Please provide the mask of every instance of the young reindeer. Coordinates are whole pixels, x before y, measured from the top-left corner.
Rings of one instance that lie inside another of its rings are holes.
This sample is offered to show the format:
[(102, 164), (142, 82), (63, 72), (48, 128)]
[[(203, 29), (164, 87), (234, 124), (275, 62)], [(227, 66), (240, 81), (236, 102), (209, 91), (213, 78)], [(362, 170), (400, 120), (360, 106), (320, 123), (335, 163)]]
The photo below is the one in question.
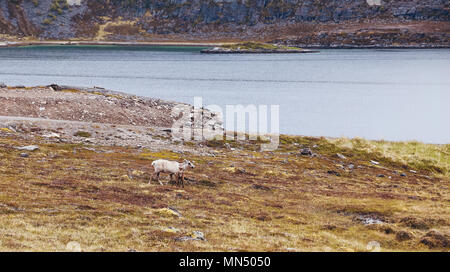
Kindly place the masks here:
[(184, 189), (184, 174), (187, 168), (195, 168), (195, 167), (190, 161), (186, 160), (185, 159), (183, 163), (179, 165), (179, 171), (177, 174), (177, 180), (176, 185), (179, 186), (181, 182), (181, 185)]
[(156, 173), (157, 179), (157, 180), (162, 186), (163, 184), (159, 179), (160, 173), (169, 173), (170, 175), (170, 181), (174, 180), (173, 179), (173, 175), (176, 175), (176, 183), (177, 185), (181, 184), (184, 188), (184, 173), (187, 168), (192, 168), (196, 167), (189, 161), (185, 159), (183, 163), (180, 163), (175, 161), (171, 161), (165, 160), (159, 159), (161, 160), (156, 160), (152, 162), (152, 165), (154, 169), (154, 172), (151, 177), (149, 183), (153, 180), (153, 177)]

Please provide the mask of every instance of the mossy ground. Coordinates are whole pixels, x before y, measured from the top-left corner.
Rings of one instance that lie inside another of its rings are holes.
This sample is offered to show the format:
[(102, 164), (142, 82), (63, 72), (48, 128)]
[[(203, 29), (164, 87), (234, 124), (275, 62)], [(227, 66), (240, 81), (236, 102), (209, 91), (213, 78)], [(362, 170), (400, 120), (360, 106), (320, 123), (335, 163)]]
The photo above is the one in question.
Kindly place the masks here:
[[(429, 247), (420, 241), (431, 230), (448, 236), (450, 232), (449, 180), (448, 171), (448, 146), (422, 145), (424, 149), (413, 156), (400, 144), (365, 141), (361, 147), (351, 140), (282, 136), (280, 149), (273, 152), (258, 152), (256, 143), (246, 142), (234, 143), (235, 152), (216, 142), (212, 143), (216, 156), (194, 156), (167, 151), (157, 152), (129, 147), (95, 147), (96, 152), (80, 144), (46, 143), (40, 140), (21, 140), (3, 133), (0, 139), (0, 251), (65, 251), (69, 242), (78, 242), (84, 251), (126, 251), (131, 249), (142, 251), (367, 251), (369, 241), (379, 242), (382, 251), (407, 251), (448, 250), (448, 246)], [(196, 168), (186, 174), (190, 181), (184, 189), (170, 185), (160, 186), (156, 182), (148, 183), (151, 173), (151, 161), (158, 158), (187, 159), (195, 162)], [(15, 146), (38, 144), (41, 148), (23, 159)], [(206, 240), (176, 241), (177, 237), (188, 236), (194, 231), (203, 231)], [(370, 217), (382, 220), (383, 224), (363, 225), (360, 217)], [(298, 150), (303, 147), (310, 147), (317, 156), (300, 156)], [(444, 160), (425, 167), (438, 153)], [(166, 208), (177, 209), (183, 216), (176, 216)], [(347, 159), (337, 158), (336, 152), (343, 154)], [(369, 160), (378, 160), (380, 165), (372, 165)], [(353, 171), (347, 167), (350, 163), (354, 165)], [(408, 172), (414, 169), (417, 173)]]

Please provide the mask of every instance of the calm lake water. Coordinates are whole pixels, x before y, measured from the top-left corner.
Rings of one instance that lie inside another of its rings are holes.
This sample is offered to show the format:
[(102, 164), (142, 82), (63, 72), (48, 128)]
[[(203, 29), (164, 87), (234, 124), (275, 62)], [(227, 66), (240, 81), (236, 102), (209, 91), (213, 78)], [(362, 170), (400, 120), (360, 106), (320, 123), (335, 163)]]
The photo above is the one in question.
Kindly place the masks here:
[(200, 49), (184, 47), (41, 46), (33, 47), (0, 49), (0, 81), (10, 85), (36, 86), (53, 83), (87, 87), (100, 86), (110, 89), (139, 95), (192, 103), (194, 96), (202, 96), (204, 105), (215, 104), (221, 105), (232, 104), (280, 105), (280, 129), (282, 133), (314, 136), (351, 137), (357, 136), (372, 139), (399, 140), (415, 140), (434, 143), (450, 143), (450, 50), (322, 50), (317, 54), (212, 55), (199, 54)]

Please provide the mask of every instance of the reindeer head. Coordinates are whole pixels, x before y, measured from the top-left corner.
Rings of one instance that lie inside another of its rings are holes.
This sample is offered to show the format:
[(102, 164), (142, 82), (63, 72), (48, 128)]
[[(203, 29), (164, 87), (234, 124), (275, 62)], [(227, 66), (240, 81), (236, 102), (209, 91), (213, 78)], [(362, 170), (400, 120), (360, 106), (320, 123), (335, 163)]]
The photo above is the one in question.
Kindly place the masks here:
[(184, 164), (188, 166), (186, 167), (194, 168), (195, 168), (195, 167), (192, 162), (191, 162), (188, 160), (184, 160)]

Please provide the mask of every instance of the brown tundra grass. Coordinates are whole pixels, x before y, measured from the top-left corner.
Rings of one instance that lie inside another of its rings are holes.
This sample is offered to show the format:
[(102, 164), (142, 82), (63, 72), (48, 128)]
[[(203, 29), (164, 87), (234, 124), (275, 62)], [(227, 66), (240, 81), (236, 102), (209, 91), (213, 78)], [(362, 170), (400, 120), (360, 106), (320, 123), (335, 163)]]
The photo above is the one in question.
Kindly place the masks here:
[[(362, 251), (374, 250), (369, 243), (378, 242), (380, 251), (448, 251), (450, 230), (449, 159), (449, 145), (427, 145), (416, 143), (395, 143), (358, 140), (282, 136), (280, 149), (273, 152), (259, 152), (257, 142), (232, 143), (235, 151), (225, 148), (222, 142), (205, 143), (216, 152), (216, 157), (183, 155), (169, 151), (157, 152), (133, 148), (92, 146), (87, 150), (84, 146), (61, 143), (47, 143), (42, 140), (20, 140), (4, 134), (0, 139), (0, 251), (65, 251), (69, 242), (77, 242), (83, 251)], [(151, 174), (151, 161), (158, 158), (194, 160), (196, 167), (187, 172), (188, 183), (184, 189), (171, 185), (146, 184)], [(13, 147), (37, 143), (41, 147), (25, 158)], [(181, 236), (195, 237), (194, 231), (202, 232), (206, 240), (178, 241)], [(301, 156), (298, 150), (303, 147), (310, 147), (316, 156)], [(345, 159), (339, 158), (336, 153), (344, 155)], [(372, 164), (371, 160), (378, 161), (379, 165)]]

